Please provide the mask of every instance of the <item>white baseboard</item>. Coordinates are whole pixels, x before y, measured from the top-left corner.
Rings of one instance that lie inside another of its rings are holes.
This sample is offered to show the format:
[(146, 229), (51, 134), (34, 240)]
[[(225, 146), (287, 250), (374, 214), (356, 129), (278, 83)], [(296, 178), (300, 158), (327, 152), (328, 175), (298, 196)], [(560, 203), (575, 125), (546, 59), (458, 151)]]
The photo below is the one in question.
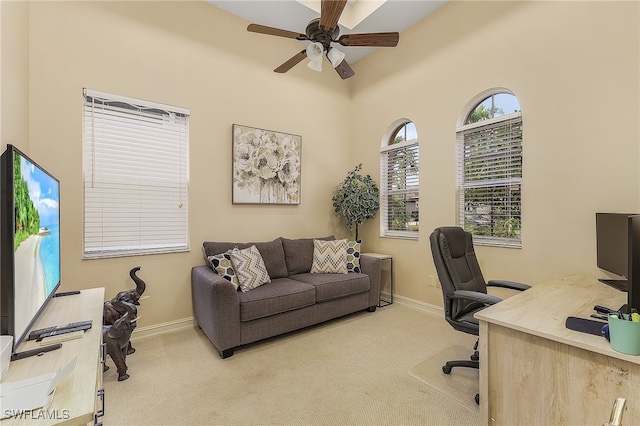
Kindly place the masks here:
[[(444, 311), (442, 307), (424, 302), (414, 299), (394, 294), (394, 303), (398, 302), (398, 303), (415, 308), (428, 313), (442, 317), (444, 315)], [(385, 300), (389, 300), (389, 294), (384, 292), (383, 293)]]
[(192, 317), (185, 318), (176, 320), (134, 329), (131, 339), (133, 341), (140, 338), (181, 330), (195, 327), (194, 318)]

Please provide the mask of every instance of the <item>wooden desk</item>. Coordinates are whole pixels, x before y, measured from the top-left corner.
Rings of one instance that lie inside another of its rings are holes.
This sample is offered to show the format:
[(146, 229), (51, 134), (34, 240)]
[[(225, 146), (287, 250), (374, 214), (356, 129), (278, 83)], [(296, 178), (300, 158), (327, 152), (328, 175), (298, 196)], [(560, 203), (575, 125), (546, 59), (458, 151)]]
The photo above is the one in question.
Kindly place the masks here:
[[(3, 382), (11, 382), (52, 372), (62, 368), (77, 355), (78, 361), (74, 371), (58, 385), (51, 405), (42, 411), (38, 410), (25, 414), (22, 418), (14, 417), (0, 421), (0, 426), (16, 425), (85, 424), (94, 422), (97, 400), (97, 391), (102, 385), (101, 347), (102, 343), (102, 323), (104, 296), (104, 287), (87, 290), (82, 290), (81, 294), (54, 298), (48, 304), (32, 328), (35, 329), (92, 319), (92, 328), (84, 333), (83, 337), (62, 342), (62, 348), (37, 356), (11, 362), (8, 372)], [(33, 340), (21, 343), (18, 350), (22, 351), (39, 347), (41, 345)]]
[(581, 276), (567, 276), (535, 285), (530, 289), (505, 300), (476, 314), (480, 324), (480, 404), (481, 424), (502, 425), (573, 425), (602, 424), (608, 421), (616, 397), (627, 398), (627, 409), (623, 417), (623, 424), (640, 425), (640, 357), (615, 352), (604, 338), (566, 329), (564, 324), (567, 316), (588, 318), (597, 304), (617, 309), (626, 302), (627, 295), (601, 283), (594, 278)]

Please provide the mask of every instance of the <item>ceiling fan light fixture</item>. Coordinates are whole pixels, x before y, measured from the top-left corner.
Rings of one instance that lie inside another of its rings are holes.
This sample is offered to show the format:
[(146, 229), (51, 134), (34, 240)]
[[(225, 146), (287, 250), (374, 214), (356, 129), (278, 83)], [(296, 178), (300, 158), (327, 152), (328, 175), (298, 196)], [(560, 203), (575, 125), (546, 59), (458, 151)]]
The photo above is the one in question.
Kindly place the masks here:
[(320, 72), (322, 71), (322, 62), (320, 61), (312, 61), (310, 60), (307, 65), (309, 68), (315, 71)]
[(327, 57), (331, 63), (334, 69), (335, 68), (345, 59), (345, 54), (337, 49), (335, 48), (330, 48), (327, 53)]
[(321, 62), (322, 60), (322, 56), (324, 49), (323, 45), (322, 44), (318, 42), (313, 42), (315, 43), (310, 43), (307, 47), (306, 51), (307, 55), (312, 62)]
[(313, 70), (318, 72), (322, 72), (322, 56), (324, 51), (324, 47), (320, 42), (311, 43), (307, 46), (306, 53), (309, 59), (308, 67)]

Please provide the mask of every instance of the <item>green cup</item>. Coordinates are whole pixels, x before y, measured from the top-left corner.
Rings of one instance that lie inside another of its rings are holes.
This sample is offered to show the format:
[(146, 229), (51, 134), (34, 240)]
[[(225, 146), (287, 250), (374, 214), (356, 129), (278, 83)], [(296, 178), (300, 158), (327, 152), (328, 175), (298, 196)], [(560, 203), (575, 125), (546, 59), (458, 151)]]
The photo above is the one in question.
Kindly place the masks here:
[(608, 319), (611, 348), (622, 353), (632, 355), (640, 355), (640, 322), (633, 322), (628, 320), (628, 314), (623, 314), (624, 319), (620, 319), (614, 314), (609, 314)]

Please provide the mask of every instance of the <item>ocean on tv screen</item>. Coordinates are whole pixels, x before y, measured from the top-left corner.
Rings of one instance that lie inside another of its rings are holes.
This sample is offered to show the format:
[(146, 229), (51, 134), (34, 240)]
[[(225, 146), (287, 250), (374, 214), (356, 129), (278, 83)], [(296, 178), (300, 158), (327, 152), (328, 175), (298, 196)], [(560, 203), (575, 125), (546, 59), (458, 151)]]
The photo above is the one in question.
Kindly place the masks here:
[(16, 152), (14, 152), (14, 191), (15, 223), (15, 305), (24, 309), (16, 310), (15, 326), (18, 332), (23, 331), (44, 302), (60, 281), (60, 251), (59, 208), (59, 182), (49, 175)]

